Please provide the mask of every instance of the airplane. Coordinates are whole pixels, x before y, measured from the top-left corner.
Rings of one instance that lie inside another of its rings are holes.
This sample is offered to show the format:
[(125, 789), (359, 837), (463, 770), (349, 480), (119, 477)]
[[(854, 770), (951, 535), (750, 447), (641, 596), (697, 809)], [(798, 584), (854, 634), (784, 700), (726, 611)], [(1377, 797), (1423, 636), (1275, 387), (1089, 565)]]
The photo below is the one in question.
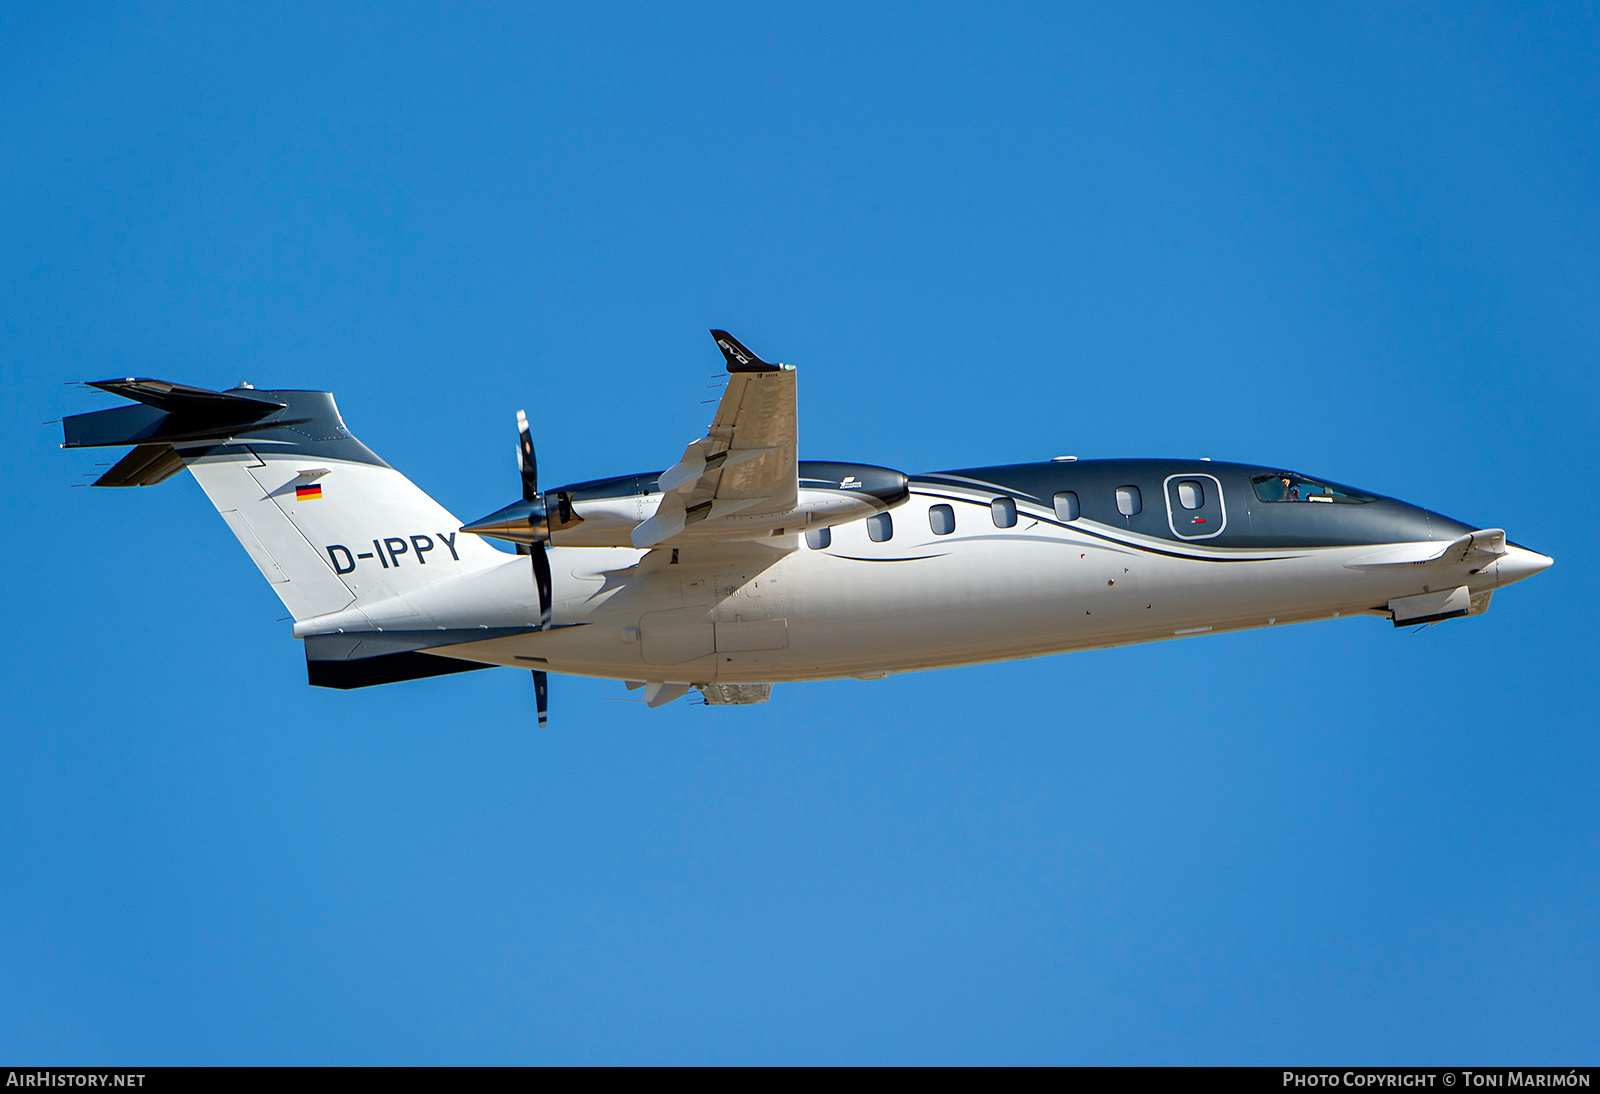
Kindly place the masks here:
[(289, 611), (313, 686), (349, 689), (499, 666), (531, 670), (539, 725), (547, 725), (549, 673), (619, 679), (655, 708), (697, 690), (708, 706), (764, 703), (777, 683), (886, 675), (1362, 615), (1381, 616), (1400, 628), (1484, 613), (1497, 590), (1547, 569), (1553, 559), (1510, 542), (1501, 528), (1476, 528), (1415, 505), (1281, 467), (1194, 459), (1057, 459), (915, 474), (862, 463), (799, 461), (795, 369), (763, 360), (724, 330), (711, 331), (726, 363), (727, 383), (709, 428), (667, 469), (541, 489), (529, 421), (517, 413), (520, 500), (466, 526), (349, 433), (329, 392), (236, 387), (223, 392), (141, 377), (88, 383), (133, 403), (63, 419), (64, 448), (134, 446), (92, 486), (146, 486), (188, 469)]

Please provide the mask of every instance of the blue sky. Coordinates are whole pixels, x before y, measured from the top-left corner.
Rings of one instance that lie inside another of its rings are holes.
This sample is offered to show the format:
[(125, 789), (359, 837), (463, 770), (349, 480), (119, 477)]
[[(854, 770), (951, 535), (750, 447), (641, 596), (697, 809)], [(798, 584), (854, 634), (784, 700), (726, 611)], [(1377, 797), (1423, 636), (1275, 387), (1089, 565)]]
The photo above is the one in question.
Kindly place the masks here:
[[(13, 5), (0, 12), (0, 344), (9, 581), (0, 779), (0, 1059), (19, 1063), (562, 1062), (1595, 1063), (1600, 1018), (1600, 838), (1592, 623), (1600, 162), (1600, 15), (1593, 4), (1541, 5), (805, 5)], [(551, 730), (537, 733), (526, 675), (501, 670), (341, 694), (308, 687), (282, 608), (189, 478), (126, 492), (70, 489), (93, 464), (40, 422), (111, 403), (63, 384), (120, 375), (334, 390), (354, 432), (465, 520), (514, 498), (513, 412), (528, 407), (548, 483), (664, 467), (704, 425), (715, 325), (800, 370), (802, 455), (928, 470), (1078, 454), (1208, 456), (1278, 463), (1417, 502), (1555, 556), (1554, 569), (1497, 597), (1489, 614), (1413, 633), (1364, 619), (893, 678), (779, 687), (768, 706), (727, 710), (623, 704), (620, 683), (553, 678)]]

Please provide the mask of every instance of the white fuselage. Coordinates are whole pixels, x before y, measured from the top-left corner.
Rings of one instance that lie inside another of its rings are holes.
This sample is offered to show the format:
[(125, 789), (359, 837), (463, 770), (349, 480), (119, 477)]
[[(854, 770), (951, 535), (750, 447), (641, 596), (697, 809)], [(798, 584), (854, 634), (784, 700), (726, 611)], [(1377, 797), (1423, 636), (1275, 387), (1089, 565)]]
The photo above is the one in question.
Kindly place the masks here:
[[(654, 706), (701, 684), (709, 702), (759, 702), (765, 694), (728, 694), (718, 687), (897, 673), (1369, 613), (1407, 624), (1481, 613), (1496, 589), (1546, 568), (1552, 560), (1511, 544), (1501, 528), (1476, 528), (1407, 503), (1268, 466), (1171, 459), (1056, 460), (910, 475), (875, 465), (798, 460), (794, 371), (759, 360), (724, 331), (714, 332), (730, 376), (711, 427), (666, 471), (598, 479), (540, 492), (525, 415), (518, 433), (522, 499), (469, 526), (352, 437), (326, 391), (206, 390), (143, 377), (96, 383), (136, 404), (71, 416), (62, 422), (67, 447), (133, 447), (97, 485), (154, 485), (186, 466), (294, 619), (313, 685), (346, 688), (421, 678), (458, 668), (438, 658), (532, 669), (542, 714), (547, 672), (642, 681)], [(484, 535), (512, 540), (532, 554), (503, 554)]]
[[(1542, 569), (1549, 561), (1519, 548), (1477, 573), (1406, 566), (1352, 570), (1347, 564), (1397, 549), (1397, 544), (1266, 549), (1216, 548), (1149, 537), (1084, 520), (1065, 525), (1023, 501), (1014, 527), (995, 527), (986, 495), (914, 487), (910, 499), (893, 510), (893, 535), (874, 543), (863, 520), (835, 527), (827, 548), (752, 545), (733, 562), (697, 564), (693, 547), (647, 569), (646, 552), (622, 548), (552, 548), (550, 554), (555, 590), (554, 630), (441, 648), (437, 654), (525, 668), (630, 680), (690, 683), (757, 683), (860, 677), (1035, 656), (1380, 611), (1388, 601), (1456, 586), (1469, 587), (1477, 612), (1496, 587)], [(410, 598), (431, 627), (511, 626), (537, 617), (526, 558), (509, 558), (493, 571), (437, 586), (438, 596)], [(953, 505), (954, 532), (936, 536), (929, 525), (929, 506)]]

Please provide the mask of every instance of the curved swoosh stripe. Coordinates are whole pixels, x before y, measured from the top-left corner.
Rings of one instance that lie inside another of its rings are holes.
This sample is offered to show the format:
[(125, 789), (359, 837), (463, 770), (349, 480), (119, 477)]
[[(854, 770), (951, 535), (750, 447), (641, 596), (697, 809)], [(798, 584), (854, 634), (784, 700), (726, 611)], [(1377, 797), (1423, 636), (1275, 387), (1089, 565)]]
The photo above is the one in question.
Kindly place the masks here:
[[(1027, 513), (1028, 517), (1040, 523), (1060, 528), (1137, 551), (1192, 561), (1217, 562), (1222, 563), (1285, 560), (1302, 557), (1304, 555), (1289, 555), (1242, 557), (1221, 557), (1164, 550), (1136, 542), (1130, 542), (1086, 527), (1086, 522), (1074, 522), (1070, 525), (1036, 513)], [(925, 490), (912, 490), (915, 494), (941, 498), (982, 506), (982, 501), (970, 497)], [(1011, 495), (1016, 500), (1028, 501), (1038, 505), (1037, 500), (1019, 495)], [(1025, 512), (1019, 508), (1019, 513)]]

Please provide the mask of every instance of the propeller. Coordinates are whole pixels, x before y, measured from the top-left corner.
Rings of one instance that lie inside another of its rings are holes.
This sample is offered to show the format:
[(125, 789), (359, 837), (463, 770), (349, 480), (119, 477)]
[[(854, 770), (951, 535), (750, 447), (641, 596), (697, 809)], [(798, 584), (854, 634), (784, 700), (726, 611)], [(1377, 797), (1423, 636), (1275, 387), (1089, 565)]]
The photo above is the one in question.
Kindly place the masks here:
[[(537, 507), (540, 500), (537, 473), (537, 463), (528, 420), (524, 410), (517, 413), (518, 435), (518, 461), (523, 501)], [(548, 629), (551, 619), (552, 583), (545, 538), (532, 543), (517, 543), (517, 552), (531, 555), (536, 585), (538, 589), (541, 614), (539, 630)]]
[(540, 728), (546, 728), (548, 723), (548, 675), (545, 670), (532, 670), (535, 693), (538, 724)]
[[(516, 544), (517, 553), (529, 556), (539, 600), (540, 615), (537, 630), (548, 630), (552, 624), (552, 575), (546, 547), (553, 531), (571, 529), (584, 520), (574, 511), (571, 491), (553, 491), (549, 495), (541, 494), (538, 484), (537, 462), (528, 419), (525, 411), (517, 411), (518, 438), (517, 459), (522, 488), (520, 500), (474, 523), (462, 526), (465, 532), (508, 540)], [(540, 725), (547, 723), (547, 673), (533, 669)]]
[[(531, 556), (532, 567), (539, 598), (540, 612), (539, 630), (548, 629), (551, 621), (552, 593), (551, 571), (544, 538), (534, 543), (517, 542), (516, 547), (517, 553)], [(517, 414), (518, 438), (518, 464), (522, 487), (523, 501), (533, 507), (538, 505), (540, 498), (538, 487), (537, 465), (530, 427), (525, 411), (519, 410)], [(534, 668), (532, 674), (535, 690), (538, 725), (543, 729), (548, 724), (548, 673)]]

